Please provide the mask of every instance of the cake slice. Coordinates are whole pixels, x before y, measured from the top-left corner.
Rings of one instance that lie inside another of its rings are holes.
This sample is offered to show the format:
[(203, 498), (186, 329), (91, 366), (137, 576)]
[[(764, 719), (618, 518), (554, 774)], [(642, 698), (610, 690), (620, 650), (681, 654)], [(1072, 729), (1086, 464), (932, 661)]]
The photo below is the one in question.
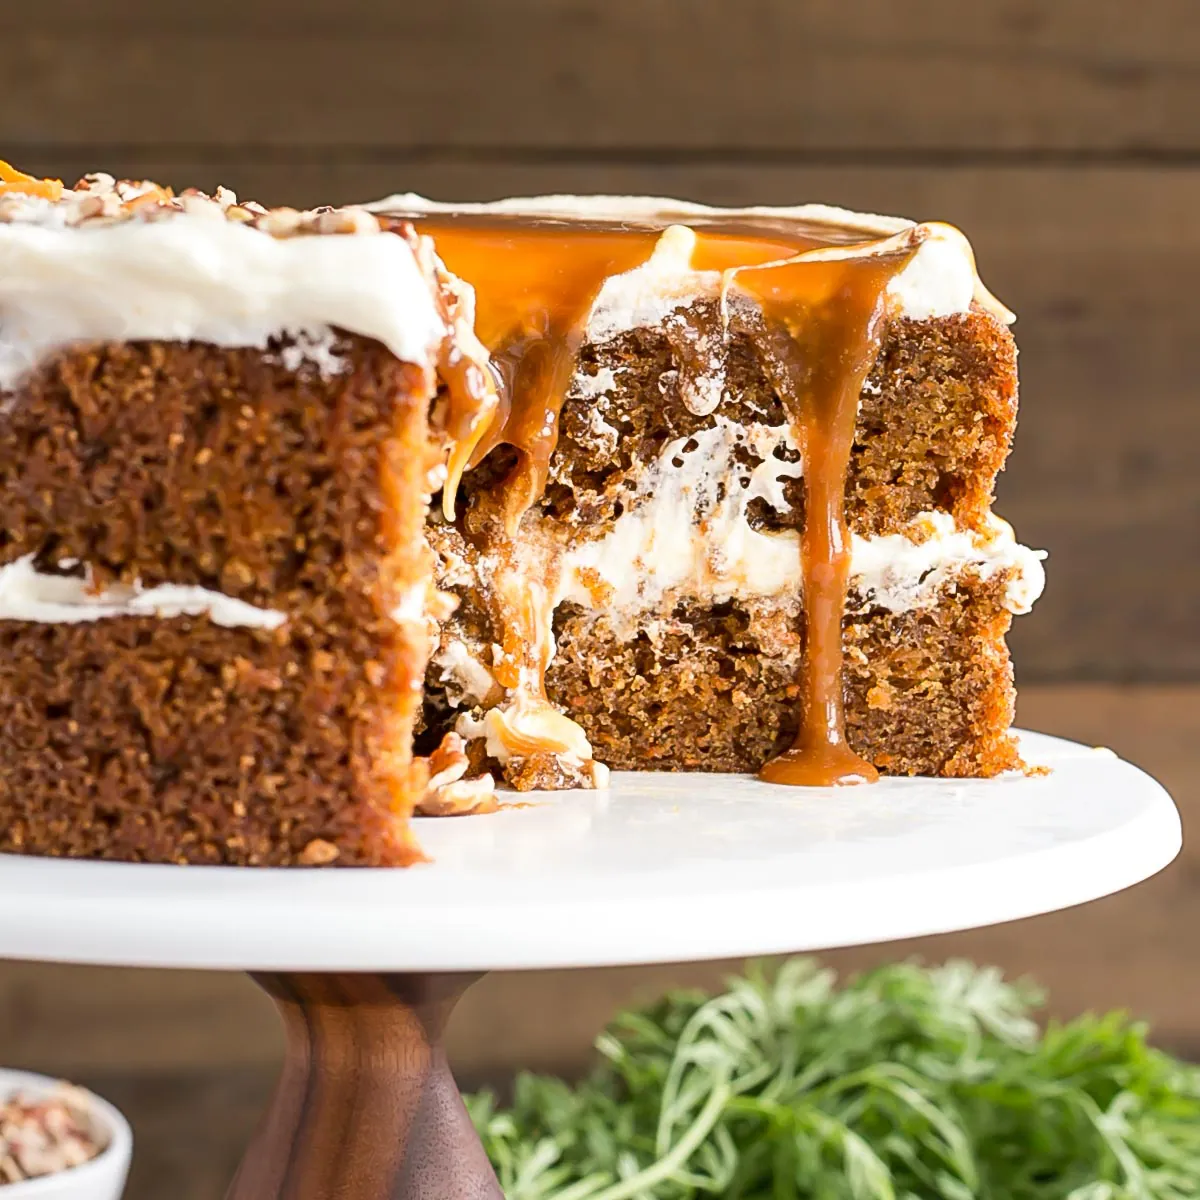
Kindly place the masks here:
[(782, 785), (866, 782), (884, 773), (985, 777), (1022, 766), (1011, 733), (1012, 675), (1003, 635), (1042, 587), (1042, 565), (991, 512), (992, 486), (1008, 452), (1016, 417), (1015, 351), (1005, 311), (979, 283), (969, 245), (955, 229), (815, 208), (734, 211), (628, 198), (554, 198), (446, 208), (406, 195), (364, 208), (296, 212), (93, 176), (71, 190), (0, 167), (0, 851), (145, 861), (263, 865), (404, 865), (420, 858), (408, 817), (494, 808), (494, 778), (519, 789), (605, 786), (609, 768), (749, 771)]
[(1023, 548), (990, 510), (994, 480), (1008, 453), (1016, 417), (1016, 357), (1007, 312), (980, 284), (969, 244), (956, 229), (817, 207), (731, 211), (651, 199), (554, 197), (446, 207), (399, 195), (372, 208), (411, 219), (476, 295), (478, 329), (502, 381), (502, 413), (429, 525), (442, 587), (459, 597), (426, 674), (425, 723), (430, 746), (451, 729), (466, 739), (473, 763), (519, 788), (603, 785), (606, 768), (753, 771), (784, 784), (871, 780), (879, 773), (988, 777), (1022, 765), (1010, 731), (1014, 686), (1004, 636), (1013, 613), (1026, 611), (1042, 588), (1041, 555)]
[[(413, 232), (358, 209), (301, 213), (241, 204), (223, 189), (213, 198), (95, 176), (73, 189), (0, 171), (0, 712), (0, 851), (145, 861), (250, 864), (406, 864), (419, 856), (407, 819), (430, 785), (428, 765), (411, 754), (435, 602), (423, 531), (429, 493), (441, 481), (447, 439), (484, 421), (494, 394), (468, 366), (474, 344), (445, 275)], [(454, 363), (455, 395), (437, 399), (438, 360)], [(443, 754), (434, 791), (462, 778)]]

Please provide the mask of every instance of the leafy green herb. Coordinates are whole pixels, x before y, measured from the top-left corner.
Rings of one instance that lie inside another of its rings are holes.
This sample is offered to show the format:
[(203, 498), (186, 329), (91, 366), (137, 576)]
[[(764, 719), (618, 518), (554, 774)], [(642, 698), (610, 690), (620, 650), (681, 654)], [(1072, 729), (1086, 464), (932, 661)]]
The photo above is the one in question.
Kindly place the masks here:
[(1028, 987), (1004, 983), (998, 972), (957, 962), (933, 969), (899, 964), (868, 973), (837, 989), (833, 974), (806, 959), (792, 959), (773, 971), (755, 968), (716, 997), (693, 991), (672, 993), (653, 1006), (623, 1014), (596, 1041), (603, 1062), (582, 1085), (522, 1074), (508, 1109), (484, 1093), (468, 1102), (508, 1200), (1015, 1200), (1176, 1200), (1200, 1197), (1200, 1071), (1148, 1046), (1144, 1028), (1119, 1015), (1089, 1016), (1041, 1032), (1029, 1015), (1040, 998)]

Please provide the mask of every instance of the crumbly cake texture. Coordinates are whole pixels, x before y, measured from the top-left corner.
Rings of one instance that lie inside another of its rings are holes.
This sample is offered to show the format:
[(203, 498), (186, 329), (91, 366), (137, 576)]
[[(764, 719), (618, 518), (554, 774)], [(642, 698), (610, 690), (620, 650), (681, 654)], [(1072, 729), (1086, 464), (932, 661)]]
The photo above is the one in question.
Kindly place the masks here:
[(288, 369), (283, 341), (267, 351), (132, 342), (75, 349), (42, 368), (0, 418), (0, 492), (5, 513), (3, 563), (34, 554), (42, 568), (87, 563), (97, 584), (194, 585), (288, 617), (275, 628), (223, 628), (206, 615), (61, 623), (0, 620), (0, 850), (144, 861), (403, 864), (418, 855), (405, 824), (425, 779), (409, 750), (426, 650), (423, 626), (391, 617), (428, 575), (421, 537), (430, 449), (426, 420), (433, 379), (429, 369), (399, 362), (375, 343), (345, 335), (332, 348), (345, 370), (327, 379), (311, 366)]
[[(790, 742), (796, 731), (795, 681), (803, 664), (803, 619), (773, 620), (735, 603), (715, 607), (677, 606), (672, 629), (631, 641), (577, 610), (564, 611), (557, 625), (558, 652), (548, 674), (548, 690), (585, 729), (597, 757), (613, 768), (753, 772)], [(898, 614), (877, 612), (844, 623), (847, 735), (853, 748), (886, 774), (987, 777), (1020, 766), (1016, 746), (1008, 731), (1014, 709), (1011, 673), (1001, 638), (1011, 619), (1000, 598), (1003, 581), (963, 580), (934, 607)]]
[[(612, 768), (753, 771), (788, 744), (796, 729), (796, 681), (803, 666), (803, 606), (794, 590), (790, 597), (709, 599), (671, 591), (632, 621), (568, 601), (554, 611), (555, 652), (546, 677), (548, 696), (583, 728), (597, 758)], [(963, 528), (986, 529), (994, 481), (1007, 456), (1016, 420), (1016, 355), (1012, 335), (993, 315), (976, 306), (964, 314), (927, 320), (895, 319), (863, 391), (846, 490), (849, 529), (865, 539), (908, 532), (924, 513), (946, 512)], [(884, 773), (991, 777), (1021, 764), (1010, 728), (1014, 702), (1011, 665), (1004, 641), (1013, 608), (1006, 598), (1015, 567), (982, 577), (968, 566), (918, 608), (894, 613), (852, 589), (843, 628), (847, 735), (853, 748)], [(679, 355), (661, 329), (642, 328), (583, 348), (575, 384), (563, 412), (550, 483), (527, 523), (583, 540), (610, 529), (639, 501), (639, 484), (666, 445), (697, 437), (721, 422), (775, 428), (786, 423), (779, 400), (749, 340), (734, 336), (719, 367), (726, 381), (723, 400), (712, 412), (698, 415), (679, 388)], [(461, 596), (427, 672), (425, 722), (435, 736), (473, 705), (461, 682), (480, 671), (446, 669), (465, 660), (487, 665), (497, 634), (488, 617), (486, 557), (473, 546), (473, 496), (487, 496), (495, 481), (488, 463), (464, 480), (463, 535), (438, 520), (430, 528), (443, 586)], [(568, 764), (543, 754), (486, 762), (477, 742), (474, 756), (516, 788), (587, 785)], [(800, 528), (805, 518), (803, 481), (783, 478), (782, 506), (751, 500), (749, 524), (766, 532)], [(711, 304), (698, 304), (686, 313), (689, 328), (710, 332), (718, 318)], [(762, 461), (751, 447), (737, 451), (747, 474)], [(493, 687), (475, 715), (502, 697)]]
[[(966, 524), (977, 524), (990, 510), (994, 482), (1008, 454), (1016, 420), (1016, 351), (1011, 332), (990, 315), (978, 309), (966, 314), (923, 321), (894, 320), (862, 392), (846, 492), (850, 530), (863, 536), (897, 533), (921, 512), (944, 509)], [(542, 509), (549, 516), (579, 527), (614, 521), (639, 476), (667, 442), (694, 435), (723, 418), (742, 425), (786, 426), (784, 409), (748, 338), (733, 336), (718, 365), (725, 382), (722, 402), (710, 413), (696, 413), (681, 393), (677, 355), (661, 330), (639, 329), (583, 350), (575, 395), (564, 410), (556, 456)], [(785, 512), (777, 511), (764, 501), (750, 512), (751, 525), (770, 531), (801, 528), (806, 517), (803, 479), (797, 475), (784, 480)], [(702, 304), (688, 310), (688, 324), (712, 336), (720, 320), (714, 304)], [(611, 372), (613, 383), (597, 406), (585, 382)], [(619, 434), (615, 455), (592, 415), (598, 411)], [(758, 457), (747, 450), (746, 464), (757, 465)]]

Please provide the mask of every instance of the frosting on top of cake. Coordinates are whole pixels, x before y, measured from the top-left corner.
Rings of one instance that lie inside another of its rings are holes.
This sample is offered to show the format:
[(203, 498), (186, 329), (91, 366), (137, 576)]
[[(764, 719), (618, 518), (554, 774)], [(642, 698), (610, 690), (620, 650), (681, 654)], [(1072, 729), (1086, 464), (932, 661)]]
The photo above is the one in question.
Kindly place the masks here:
[(401, 360), (431, 365), (446, 334), (446, 321), (408, 237), (383, 230), (378, 219), (361, 209), (319, 210), (309, 213), (239, 204), (235, 195), (222, 188), (213, 199), (192, 191), (176, 197), (154, 185), (118, 183), (107, 176), (92, 176), (58, 196), (0, 191), (0, 391), (12, 389), (50, 353), (74, 343), (111, 340), (199, 341), (221, 346), (265, 348), (273, 337), (299, 335), (300, 340), (321, 345), (330, 326), (379, 340)]
[(639, 326), (656, 324), (665, 312), (699, 296), (714, 294), (720, 285), (719, 273), (691, 270), (690, 243), (675, 230), (740, 225), (758, 229), (802, 232), (829, 243), (828, 251), (807, 251), (805, 258), (884, 253), (902, 246), (916, 234), (922, 240), (917, 252), (888, 289), (902, 314), (920, 320), (967, 311), (974, 300), (1007, 324), (1015, 315), (991, 294), (980, 279), (969, 240), (955, 227), (939, 222), (919, 223), (903, 218), (864, 213), (821, 204), (789, 206), (717, 207), (662, 197), (605, 195), (516, 197), (481, 203), (450, 203), (434, 201), (414, 193), (400, 193), (365, 206), (369, 211), (385, 214), (532, 218), (568, 222), (611, 222), (653, 225), (664, 229), (664, 243), (650, 261), (631, 272), (609, 279), (594, 305), (588, 333), (594, 339)]

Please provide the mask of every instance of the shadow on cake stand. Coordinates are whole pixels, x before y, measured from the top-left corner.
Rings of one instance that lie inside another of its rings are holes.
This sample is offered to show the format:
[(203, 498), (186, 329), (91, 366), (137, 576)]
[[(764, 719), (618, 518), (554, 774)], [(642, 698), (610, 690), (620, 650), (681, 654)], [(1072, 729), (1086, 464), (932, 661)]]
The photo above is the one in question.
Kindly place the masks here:
[(887, 779), (871, 788), (780, 789), (743, 776), (617, 773), (608, 793), (557, 793), (529, 805), (462, 820), (420, 821), (418, 835), (434, 862), (402, 871), (194, 868), (0, 857), (0, 957), (113, 965), (247, 970), (276, 1001), (287, 1029), (287, 1056), (280, 1084), (229, 1192), (228, 1200), (487, 1200), (502, 1195), (449, 1070), (442, 1038), (457, 997), (484, 971), (658, 963), (818, 950), (965, 929), (1067, 908), (1128, 887), (1166, 867), (1182, 844), (1178, 814), (1162, 787), (1112, 753), (1029, 733), (1022, 738), (1026, 760), (1052, 768), (1047, 775), (980, 781)]

